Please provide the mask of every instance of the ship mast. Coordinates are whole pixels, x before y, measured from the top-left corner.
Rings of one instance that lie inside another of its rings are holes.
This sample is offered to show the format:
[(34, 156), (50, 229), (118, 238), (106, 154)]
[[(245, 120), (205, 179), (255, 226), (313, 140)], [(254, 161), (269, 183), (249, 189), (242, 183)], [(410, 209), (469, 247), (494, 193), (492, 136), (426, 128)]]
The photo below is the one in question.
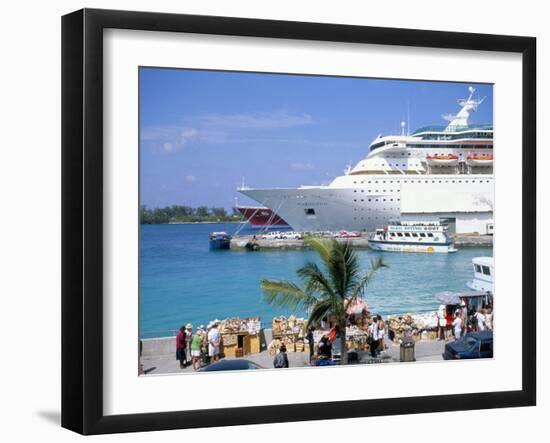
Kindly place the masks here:
[(478, 106), (484, 101), (485, 97), (481, 99), (474, 99), (473, 96), (475, 88), (471, 86), (469, 88), (470, 96), (466, 99), (457, 99), (458, 104), (462, 107), (460, 111), (456, 114), (448, 114), (441, 116), (446, 120), (450, 122), (448, 126), (445, 128), (445, 132), (449, 132), (454, 130), (457, 128), (468, 127), (468, 120), (471, 113), (472, 112), (476, 111)]

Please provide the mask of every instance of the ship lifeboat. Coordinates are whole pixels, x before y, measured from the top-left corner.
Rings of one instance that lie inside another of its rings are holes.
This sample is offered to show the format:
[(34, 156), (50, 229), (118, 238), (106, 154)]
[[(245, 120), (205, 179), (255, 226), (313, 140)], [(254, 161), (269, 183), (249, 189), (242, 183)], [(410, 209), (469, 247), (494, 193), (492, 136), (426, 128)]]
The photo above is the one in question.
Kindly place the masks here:
[(444, 166), (454, 166), (458, 165), (458, 156), (451, 154), (447, 155), (427, 155), (426, 160), (429, 165)]
[(494, 156), (491, 154), (483, 154), (479, 155), (475, 154), (473, 155), (469, 155), (466, 160), (467, 164), (471, 166), (490, 166), (492, 165), (494, 160)]

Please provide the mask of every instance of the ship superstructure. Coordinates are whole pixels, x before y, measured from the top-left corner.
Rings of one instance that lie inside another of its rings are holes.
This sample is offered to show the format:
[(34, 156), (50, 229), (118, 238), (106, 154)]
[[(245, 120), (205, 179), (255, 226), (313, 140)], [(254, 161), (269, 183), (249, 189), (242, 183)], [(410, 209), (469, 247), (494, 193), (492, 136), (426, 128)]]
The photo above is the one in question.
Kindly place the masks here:
[(457, 114), (442, 116), (450, 122), (445, 126), (431, 126), (418, 129), (411, 134), (405, 134), (403, 123), (401, 135), (378, 136), (370, 145), (368, 156), (336, 178), (327, 186), (302, 186), (298, 188), (274, 188), (258, 189), (243, 187), (237, 190), (269, 208), (288, 223), (295, 231), (350, 230), (362, 230), (371, 231), (385, 224), (390, 220), (410, 219), (431, 221), (435, 220), (456, 221), (456, 231), (479, 232), (484, 225), (492, 222), (493, 198), (493, 126), (489, 124), (469, 124), (469, 117), (485, 99), (474, 98), (475, 88), (469, 88), (469, 98), (457, 100), (461, 108)]

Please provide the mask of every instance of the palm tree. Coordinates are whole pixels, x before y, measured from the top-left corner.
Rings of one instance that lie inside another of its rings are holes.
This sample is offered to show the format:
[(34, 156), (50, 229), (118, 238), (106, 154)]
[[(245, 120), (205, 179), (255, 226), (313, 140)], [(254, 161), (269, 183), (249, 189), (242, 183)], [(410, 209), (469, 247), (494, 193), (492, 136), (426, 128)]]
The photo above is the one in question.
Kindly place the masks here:
[(334, 239), (308, 238), (304, 241), (319, 254), (325, 269), (321, 269), (316, 263), (309, 262), (297, 270), (297, 274), (304, 283), (303, 288), (291, 282), (265, 279), (260, 280), (266, 303), (294, 310), (300, 308), (309, 311), (308, 326), (317, 326), (325, 316), (333, 316), (336, 320), (341, 336), (341, 364), (347, 364), (347, 346), (345, 338), (348, 305), (363, 295), (375, 272), (386, 265), (380, 257), (372, 260), (370, 270), (365, 274), (361, 273), (358, 256), (350, 242), (339, 242)]

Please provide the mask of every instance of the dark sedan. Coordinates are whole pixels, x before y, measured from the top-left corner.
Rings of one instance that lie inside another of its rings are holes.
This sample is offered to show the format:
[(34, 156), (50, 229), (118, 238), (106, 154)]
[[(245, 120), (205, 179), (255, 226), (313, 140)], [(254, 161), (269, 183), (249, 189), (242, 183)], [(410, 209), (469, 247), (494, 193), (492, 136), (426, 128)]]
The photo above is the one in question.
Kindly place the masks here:
[(463, 337), (453, 342), (447, 343), (445, 346), (445, 351), (442, 355), (445, 360), (464, 359), (491, 358), (493, 357), (493, 335), (492, 331), (483, 331), (481, 332), (476, 332), (468, 333)]
[(222, 360), (208, 365), (200, 370), (201, 372), (218, 371), (246, 370), (264, 369), (263, 367), (251, 361), (243, 359), (236, 359), (234, 360)]

